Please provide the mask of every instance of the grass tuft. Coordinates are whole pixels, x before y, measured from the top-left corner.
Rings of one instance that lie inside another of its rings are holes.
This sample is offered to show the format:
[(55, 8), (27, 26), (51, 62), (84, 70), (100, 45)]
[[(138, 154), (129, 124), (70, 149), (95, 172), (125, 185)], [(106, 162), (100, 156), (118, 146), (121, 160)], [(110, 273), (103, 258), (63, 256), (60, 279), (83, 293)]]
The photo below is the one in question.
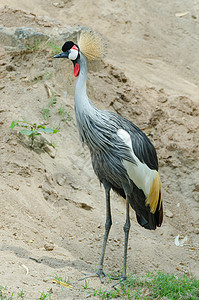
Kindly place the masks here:
[(149, 280), (148, 284), (150, 289), (151, 289), (152, 296), (156, 298), (159, 297), (167, 297), (173, 299), (199, 299), (199, 280), (185, 276), (181, 277), (176, 276), (172, 274), (167, 274), (160, 272), (155, 273), (157, 274), (150, 274), (147, 276)]
[(55, 42), (49, 41), (48, 40), (47, 47), (50, 51), (53, 56), (61, 52), (62, 52), (62, 46), (54, 43)]
[[(130, 275), (127, 280), (121, 283), (110, 290), (101, 290), (103, 289), (93, 291), (93, 296), (101, 297), (101, 299), (111, 299), (115, 298), (128, 299), (137, 299), (142, 300), (155, 299), (190, 300), (195, 300), (199, 299), (199, 282), (196, 278), (185, 276), (182, 277), (171, 274), (167, 274), (159, 271), (155, 273), (150, 273), (144, 276), (138, 277), (140, 276)], [(109, 278), (114, 277), (113, 275)]]

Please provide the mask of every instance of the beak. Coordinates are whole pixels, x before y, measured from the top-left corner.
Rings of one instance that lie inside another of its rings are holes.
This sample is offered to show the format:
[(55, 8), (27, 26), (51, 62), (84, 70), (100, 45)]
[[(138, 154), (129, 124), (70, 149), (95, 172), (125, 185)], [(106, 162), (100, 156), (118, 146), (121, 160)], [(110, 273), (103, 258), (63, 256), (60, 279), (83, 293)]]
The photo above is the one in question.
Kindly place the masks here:
[(64, 52), (58, 54), (53, 57), (54, 58), (68, 58), (68, 53), (69, 55), (68, 51)]

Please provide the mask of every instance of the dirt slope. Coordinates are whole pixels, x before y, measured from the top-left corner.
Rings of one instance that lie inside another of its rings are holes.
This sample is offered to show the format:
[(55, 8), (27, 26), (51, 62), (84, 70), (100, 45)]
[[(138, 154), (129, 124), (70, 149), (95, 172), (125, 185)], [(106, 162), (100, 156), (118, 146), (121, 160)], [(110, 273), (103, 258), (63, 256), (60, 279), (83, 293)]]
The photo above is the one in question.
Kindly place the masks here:
[[(90, 72), (88, 78), (88, 94), (97, 107), (112, 110), (128, 118), (146, 132), (154, 144), (158, 153), (162, 183), (165, 213), (163, 226), (154, 232), (146, 231), (136, 223), (134, 213), (131, 213), (132, 224), (128, 252), (128, 272), (141, 274), (150, 271), (161, 270), (178, 274), (192, 274), (198, 277), (199, 221), (198, 217), (199, 207), (199, 178), (198, 145), (199, 141), (198, 80), (198, 15), (199, 5), (190, 1), (175, 1), (171, 3), (167, 1), (99, 1), (95, 4), (91, 1), (63, 1), (59, 2), (47, 1), (8, 1), (1, 0), (0, 25), (6, 27), (30, 27), (40, 32), (55, 32), (68, 26), (79, 25), (92, 27), (100, 32), (108, 39), (108, 54), (97, 72)], [(16, 293), (23, 288), (28, 299), (37, 299), (40, 291), (48, 291), (52, 288), (52, 299), (83, 299), (88, 295), (79, 291), (81, 283), (76, 280), (81, 278), (83, 271), (91, 272), (98, 262), (104, 229), (105, 213), (105, 205), (104, 192), (93, 173), (87, 149), (83, 149), (78, 139), (73, 107), (73, 98), (75, 83), (72, 73), (72, 66), (69, 62), (53, 61), (51, 51), (30, 51), (18, 53), (8, 52), (3, 48), (5, 43), (1, 46), (0, 59), (1, 78), (0, 89), (1, 96), (0, 119), (1, 195), (0, 216), (0, 285), (8, 286), (8, 290)], [(105, 270), (109, 272), (121, 270), (123, 249), (123, 228), (125, 208), (121, 199), (112, 193), (112, 205), (113, 223), (106, 253)], [(60, 132), (53, 136), (45, 136), (50, 143), (59, 145), (55, 149), (40, 139), (36, 141), (33, 150), (25, 137), (9, 130), (12, 121), (23, 117), (29, 121), (38, 123), (44, 120), (44, 108), (49, 108), (48, 126), (53, 128), (60, 126)], [(68, 276), (77, 289), (61, 289), (53, 284), (50, 277), (55, 273), (63, 277)], [(188, 241), (181, 247), (177, 247), (174, 242), (175, 238), (179, 233), (182, 238), (187, 235)], [(50, 99), (46, 91), (54, 92), (56, 102), (49, 109)], [(90, 279), (90, 286), (98, 288), (100, 284), (98, 279)], [(188, 13), (180, 18), (175, 13)], [(108, 282), (103, 286), (108, 289)]]

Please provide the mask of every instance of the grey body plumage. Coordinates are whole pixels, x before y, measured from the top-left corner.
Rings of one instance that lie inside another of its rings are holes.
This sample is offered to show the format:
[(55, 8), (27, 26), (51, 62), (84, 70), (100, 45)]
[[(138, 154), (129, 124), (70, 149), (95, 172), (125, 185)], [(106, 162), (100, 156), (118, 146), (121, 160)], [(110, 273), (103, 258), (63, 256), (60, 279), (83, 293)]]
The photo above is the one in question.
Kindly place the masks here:
[[(66, 42), (63, 47), (63, 53), (54, 57), (74, 57), (73, 62), (75, 71), (77, 78), (75, 93), (75, 108), (76, 120), (81, 141), (87, 145), (90, 151), (93, 168), (95, 173), (105, 188), (106, 200), (106, 219), (104, 240), (97, 274), (102, 282), (103, 268), (103, 263), (107, 239), (112, 222), (111, 218), (110, 201), (110, 190), (112, 189), (126, 199), (126, 221), (124, 226), (125, 238), (124, 257), (122, 279), (126, 278), (127, 245), (130, 226), (129, 209), (130, 204), (135, 211), (138, 223), (147, 229), (154, 229), (162, 224), (162, 212), (161, 189), (158, 172), (158, 162), (156, 152), (150, 141), (142, 131), (132, 123), (126, 119), (112, 112), (104, 110), (97, 109), (88, 98), (86, 84), (88, 68), (87, 59), (79, 49), (78, 46), (72, 47), (70, 42)], [(144, 179), (146, 172), (146, 189)], [(75, 49), (72, 54), (70, 49)], [(149, 186), (150, 190), (146, 192)]]
[[(127, 185), (131, 193), (131, 205), (140, 216), (144, 214), (147, 220), (147, 214), (150, 214), (150, 209), (144, 205), (145, 197), (143, 193), (135, 187), (133, 182), (130, 180), (126, 170), (121, 160), (125, 159), (135, 164), (137, 164), (130, 154), (129, 149), (122, 141), (117, 134), (118, 130), (121, 128), (129, 132), (133, 141), (132, 146), (133, 144), (134, 151), (140, 160), (144, 162), (152, 169), (158, 170), (158, 163), (156, 153), (154, 147), (144, 133), (140, 129), (130, 122), (122, 117), (112, 112), (104, 110), (100, 110), (93, 106), (86, 93), (86, 82), (88, 67), (86, 58), (81, 52), (78, 61), (80, 68), (80, 72), (77, 80), (75, 94), (75, 106), (76, 120), (81, 141), (87, 145), (90, 151), (93, 168), (97, 176), (102, 184), (106, 181), (111, 184), (111, 188), (120, 194), (125, 198), (125, 192), (123, 189), (123, 185)], [(150, 224), (152, 228), (150, 229), (155, 229), (155, 224)], [(141, 209), (143, 205), (143, 213), (141, 214)]]

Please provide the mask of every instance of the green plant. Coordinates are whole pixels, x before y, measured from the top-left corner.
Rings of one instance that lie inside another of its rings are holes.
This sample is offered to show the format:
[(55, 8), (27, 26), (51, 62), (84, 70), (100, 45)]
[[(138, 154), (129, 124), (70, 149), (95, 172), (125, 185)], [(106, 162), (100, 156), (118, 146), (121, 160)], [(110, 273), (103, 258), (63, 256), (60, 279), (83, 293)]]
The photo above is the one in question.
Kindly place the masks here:
[(88, 289), (88, 282), (89, 281), (85, 280), (84, 285), (80, 285), (85, 289)]
[(62, 50), (61, 51), (62, 46), (54, 43), (52, 41), (48, 41), (47, 46), (49, 48), (52, 55), (55, 55), (61, 52)]
[(121, 295), (120, 294), (118, 291), (119, 291), (118, 289), (114, 290), (113, 289), (109, 291), (105, 290), (103, 291), (100, 287), (100, 290), (98, 291), (94, 290), (93, 295), (94, 296), (100, 296), (102, 300), (107, 299), (116, 298), (120, 298)]
[(30, 45), (27, 46), (27, 50), (29, 50), (31, 52), (35, 52), (39, 50), (41, 42), (39, 41), (38, 41), (34, 43), (35, 44), (30, 46)]
[(22, 120), (13, 121), (11, 124), (11, 126), (9, 128), (13, 130), (15, 127), (19, 127), (24, 128), (20, 130), (20, 132), (21, 134), (26, 135), (31, 139), (31, 147), (33, 147), (34, 140), (36, 136), (42, 135), (44, 133), (50, 134), (54, 134), (58, 132), (60, 130), (49, 128), (48, 128), (44, 125), (38, 125), (35, 123), (31, 123), (22, 118)]
[(167, 274), (160, 272), (158, 272), (154, 274), (148, 274), (147, 277), (149, 279), (148, 284), (151, 290), (151, 293), (154, 298), (161, 297), (166, 297), (170, 299), (190, 299), (194, 300), (199, 299), (199, 281), (195, 278), (190, 277), (186, 276), (180, 277), (181, 276), (176, 276), (172, 274)]
[(2, 286), (0, 286), (0, 296), (1, 298), (0, 299), (4, 299), (3, 298), (6, 292), (4, 291), (6, 291), (6, 287)]
[(9, 296), (5, 295), (7, 294), (7, 287), (0, 286), (0, 299), (2, 300), (6, 299), (4, 300), (9, 300), (13, 299), (14, 292), (11, 292), (13, 293)]
[(70, 112), (67, 112), (65, 108), (61, 105), (59, 109), (58, 108), (58, 112), (61, 117), (62, 121), (66, 121), (65, 122), (73, 120), (72, 119), (72, 115), (71, 117)]
[(50, 116), (50, 109), (48, 108), (42, 107), (41, 112), (42, 116), (44, 120), (49, 120)]
[(40, 295), (40, 298), (38, 299), (43, 300), (47, 299), (51, 300), (51, 292), (50, 292), (46, 294), (43, 290)]
[(48, 71), (46, 71), (45, 75), (45, 79), (48, 80), (52, 79), (53, 73)]
[(19, 298), (24, 299), (24, 292), (22, 288), (21, 292), (18, 293), (18, 297), (21, 297)]
[(60, 275), (59, 277), (56, 273), (55, 275), (52, 279), (52, 282), (55, 283), (63, 288), (63, 287), (68, 288), (74, 288), (69, 282), (69, 276), (67, 280), (65, 276), (64, 280)]
[(57, 94), (56, 96), (54, 92), (52, 92), (52, 95), (49, 99), (49, 106), (52, 107), (57, 103)]
[(157, 272), (153, 273), (150, 273), (144, 276), (140, 276), (130, 275), (127, 280), (121, 282), (110, 290), (104, 290), (102, 289), (93, 291), (93, 296), (99, 296), (103, 299), (119, 298), (124, 299), (135, 299), (144, 300), (153, 299), (157, 299), (188, 300), (195, 300), (199, 299), (199, 281), (198, 279), (186, 276), (180, 277), (172, 274), (168, 274), (161, 272)]
[(50, 95), (49, 98), (49, 102), (48, 102), (46, 107), (42, 107), (41, 112), (42, 116), (44, 120), (49, 120), (50, 116), (50, 108), (54, 106), (57, 102), (57, 94), (56, 96), (55, 92), (50, 92), (51, 97)]

